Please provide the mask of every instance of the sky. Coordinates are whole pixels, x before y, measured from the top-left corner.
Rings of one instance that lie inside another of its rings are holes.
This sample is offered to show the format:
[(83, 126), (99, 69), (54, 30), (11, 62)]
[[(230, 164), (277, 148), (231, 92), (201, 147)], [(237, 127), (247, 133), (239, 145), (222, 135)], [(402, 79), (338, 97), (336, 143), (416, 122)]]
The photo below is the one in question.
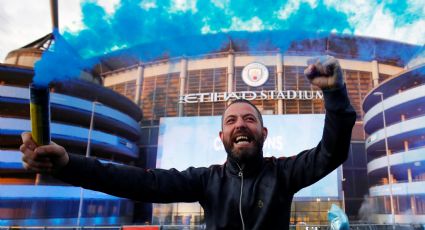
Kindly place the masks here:
[[(8, 52), (24, 46), (52, 32), (52, 27), (50, 11), (50, 0), (0, 0), (0, 62), (3, 63)], [(77, 31), (83, 27), (80, 0), (59, 0), (59, 17), (60, 31)], [(109, 12), (113, 11), (113, 7), (120, 1), (114, 0), (97, 1)]]
[[(252, 31), (282, 29), (289, 28), (282, 25), (288, 21), (295, 29), (298, 22), (300, 27), (310, 27), (319, 30), (335, 30), (339, 32), (387, 39), (422, 45), (425, 43), (425, 0), (379, 0), (375, 1), (359, 0), (352, 1), (334, 0), (292, 0), (276, 1), (230, 0), (195, 1), (185, 0), (143, 0), (139, 1), (129, 0), (98, 0), (59, 0), (59, 30), (61, 34), (66, 34), (78, 44), (83, 36), (78, 35), (83, 34), (92, 36), (109, 33), (118, 27), (113, 27), (114, 21), (121, 20), (136, 20), (134, 30), (141, 31), (150, 22), (153, 26), (148, 29), (156, 28), (155, 23), (170, 23), (169, 28), (175, 29), (173, 34), (179, 34), (189, 28), (196, 28), (201, 34), (234, 31)], [(52, 32), (49, 0), (0, 0), (0, 62), (4, 62), (4, 59), (8, 52), (21, 47)], [(150, 34), (146, 32), (136, 36), (129, 32), (124, 40), (120, 38), (101, 47), (82, 47), (98, 54), (148, 41), (140, 38), (146, 38)], [(137, 5), (144, 9), (166, 9), (169, 15), (175, 15), (170, 22), (166, 14), (155, 18), (155, 11), (150, 11), (150, 14), (142, 14), (147, 11), (126, 11), (123, 18), (122, 11), (118, 10), (124, 4), (133, 8)], [(159, 34), (165, 38), (172, 32), (154, 31), (154, 35)], [(173, 20), (180, 22), (187, 27), (178, 28), (172, 24)], [(99, 28), (103, 20), (108, 22), (109, 28)], [(316, 25), (319, 23), (327, 24), (326, 27)], [(343, 26), (333, 28), (337, 23)], [(160, 8), (161, 3), (168, 8)], [(329, 17), (332, 13), (339, 16)], [(306, 7), (311, 10), (305, 12)], [(181, 12), (190, 12), (182, 15)], [(155, 40), (155, 35), (150, 37)], [(205, 15), (199, 18), (199, 14)], [(346, 24), (340, 24), (344, 20)]]

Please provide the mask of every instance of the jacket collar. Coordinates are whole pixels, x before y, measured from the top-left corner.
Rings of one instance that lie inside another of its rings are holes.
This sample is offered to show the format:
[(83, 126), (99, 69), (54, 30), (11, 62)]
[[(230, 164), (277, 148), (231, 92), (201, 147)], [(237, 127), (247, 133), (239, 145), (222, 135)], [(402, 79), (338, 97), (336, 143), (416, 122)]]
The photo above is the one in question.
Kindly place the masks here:
[(243, 164), (240, 164), (237, 160), (232, 158), (233, 157), (228, 156), (225, 165), (226, 169), (232, 174), (238, 176), (241, 171), (242, 171), (243, 175), (245, 176), (243, 177), (256, 175), (261, 169), (264, 161), (262, 153), (255, 158), (256, 159), (251, 159), (250, 161)]

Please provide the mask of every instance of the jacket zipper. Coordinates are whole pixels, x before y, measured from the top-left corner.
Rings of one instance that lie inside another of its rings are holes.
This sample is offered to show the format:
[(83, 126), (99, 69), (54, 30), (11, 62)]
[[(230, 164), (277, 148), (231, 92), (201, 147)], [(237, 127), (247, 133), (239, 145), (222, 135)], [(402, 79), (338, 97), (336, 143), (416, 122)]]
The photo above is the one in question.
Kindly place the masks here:
[(239, 165), (238, 163), (237, 165), (238, 167), (240, 171), (239, 171), (238, 175), (241, 179), (240, 195), (239, 200), (239, 212), (242, 224), (242, 230), (245, 230), (245, 225), (242, 212), (242, 203), (243, 187), (244, 180), (243, 177), (243, 173), (242, 169)]

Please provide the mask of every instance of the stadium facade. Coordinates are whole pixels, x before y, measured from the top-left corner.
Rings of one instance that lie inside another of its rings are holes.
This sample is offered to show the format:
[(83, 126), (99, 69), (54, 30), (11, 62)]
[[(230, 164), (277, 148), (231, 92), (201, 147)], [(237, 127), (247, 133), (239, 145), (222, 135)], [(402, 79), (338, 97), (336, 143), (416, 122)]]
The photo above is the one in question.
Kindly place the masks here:
[[(22, 142), (20, 136), (22, 132), (31, 130), (29, 116), (29, 86), (34, 75), (33, 65), (40, 58), (43, 52), (52, 43), (52, 35), (50, 34), (38, 40), (8, 54), (4, 64), (0, 64), (0, 194), (0, 226), (46, 226), (53, 225), (58, 226), (75, 225), (79, 223), (85, 225), (104, 225), (133, 223), (135, 205), (132, 201), (89, 190), (84, 190), (64, 184), (46, 175), (37, 175), (24, 169), (21, 162), (22, 155), (18, 149)], [(141, 130), (138, 123), (141, 119), (141, 111), (134, 103), (121, 95), (101, 86), (99, 78), (85, 72), (80, 79), (64, 82), (56, 82), (52, 84), (50, 97), (51, 107), (51, 131), (52, 141), (65, 146), (69, 152), (82, 155), (88, 154), (105, 162), (110, 162), (118, 164), (140, 164), (139, 151), (138, 147), (141, 135)], [(91, 142), (90, 149), (86, 149), (89, 138)], [(81, 204), (82, 212), (79, 219), (79, 209)], [(90, 131), (91, 119), (93, 119), (93, 127)]]
[[(292, 205), (291, 223), (326, 224), (328, 211), (332, 202), (344, 207), (351, 220), (360, 220), (359, 209), (365, 201), (364, 196), (369, 193), (369, 186), (377, 181), (370, 170), (369, 145), (365, 142), (371, 132), (363, 129), (369, 109), (362, 110), (362, 103), (368, 95), (382, 83), (403, 72), (410, 59), (421, 47), (391, 41), (369, 38), (331, 35), (320, 38), (293, 42), (284, 53), (268, 42), (253, 49), (245, 45), (250, 36), (258, 38), (258, 32), (242, 38), (229, 36), (228, 41), (206, 52), (191, 56), (183, 55), (167, 55), (163, 58), (135, 58), (134, 54), (141, 57), (155, 47), (166, 51), (167, 47), (160, 42), (118, 52), (102, 57), (98, 65), (89, 73), (83, 73), (80, 80), (54, 84), (52, 96), (52, 135), (53, 141), (70, 147), (69, 152), (85, 155), (90, 121), (93, 113), (95, 120), (91, 155), (107, 161), (144, 167), (156, 167), (160, 119), (164, 117), (200, 117), (221, 115), (229, 100), (240, 97), (251, 99), (264, 115), (300, 114), (324, 114), (324, 107), (319, 90), (308, 83), (303, 74), (308, 58), (320, 55), (331, 55), (336, 57), (341, 64), (350, 99), (357, 113), (357, 119), (352, 136), (349, 159), (343, 165), (338, 182), (341, 196), (334, 198), (298, 199)], [(78, 209), (79, 191), (46, 177), (40, 181), (36, 181), (36, 175), (22, 170), (19, 151), (19, 133), (29, 129), (28, 85), (34, 73), (32, 68), (34, 61), (41, 53), (35, 58), (30, 49), (43, 50), (50, 39), (43, 38), (17, 51), (12, 51), (1, 66), (0, 79), (1, 127), (1, 183), (9, 195), (1, 198), (0, 202), (7, 205), (0, 213), (3, 225), (48, 225), (75, 224)], [(147, 220), (157, 224), (203, 224), (203, 211), (198, 205), (188, 204), (155, 205), (152, 213), (148, 206), (98, 193), (87, 192), (83, 217), (84, 224), (120, 224)], [(53, 190), (47, 195), (37, 191), (41, 186)], [(204, 39), (212, 39), (207, 34)], [(416, 198), (415, 202), (423, 202)]]
[[(259, 50), (247, 48), (243, 39), (229, 38), (228, 42), (214, 51), (194, 56), (169, 56), (163, 59), (118, 62), (113, 58), (105, 58), (102, 62), (101, 66), (104, 85), (140, 103), (143, 114), (142, 127), (144, 139), (140, 150), (147, 160), (148, 166), (155, 167), (155, 162), (157, 150), (159, 121), (161, 117), (188, 117), (221, 115), (227, 105), (228, 100), (240, 97), (250, 99), (265, 115), (296, 114), (324, 114), (323, 102), (316, 93), (318, 89), (311, 86), (303, 75), (307, 60), (318, 55), (331, 55), (336, 57), (341, 64), (351, 101), (357, 113), (357, 119), (352, 137), (349, 159), (344, 163), (341, 178), (342, 197), (336, 200), (330, 199), (296, 200), (292, 207), (291, 224), (303, 223), (324, 224), (327, 220), (327, 211), (331, 203), (337, 203), (344, 207), (351, 220), (360, 220), (359, 210), (368, 192), (367, 155), (365, 149), (366, 134), (363, 129), (363, 117), (362, 102), (370, 91), (389, 78), (403, 71), (408, 61), (420, 47), (391, 41), (360, 37), (330, 36), (322, 38), (294, 42), (284, 54), (270, 44), (263, 44)], [(155, 205), (153, 222), (160, 223), (198, 223), (202, 218), (202, 211), (199, 207), (186, 204), (174, 204), (170, 205)], [(259, 78), (263, 78), (262, 73), (267, 73), (268, 78), (258, 86)], [(251, 71), (253, 78), (247, 81), (245, 71)], [(250, 64), (256, 67), (249, 69)], [(250, 40), (250, 36), (243, 38)]]
[(375, 209), (373, 215), (374, 221), (380, 223), (425, 223), (425, 68), (424, 51), (410, 62), (406, 69), (383, 82), (368, 93), (363, 102), (364, 118), (364, 128), (368, 136), (366, 143), (366, 150), (368, 157), (367, 169), (368, 169), (370, 203)]

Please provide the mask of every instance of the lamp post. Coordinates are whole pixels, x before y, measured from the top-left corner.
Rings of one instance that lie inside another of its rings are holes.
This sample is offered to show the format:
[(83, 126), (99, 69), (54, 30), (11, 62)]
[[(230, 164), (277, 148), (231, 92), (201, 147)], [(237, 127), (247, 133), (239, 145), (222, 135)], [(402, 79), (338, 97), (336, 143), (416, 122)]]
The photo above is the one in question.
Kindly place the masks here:
[(380, 96), (381, 103), (382, 115), (384, 130), (384, 135), (385, 147), (387, 162), (387, 170), (389, 186), (390, 198), (390, 205), (392, 218), (393, 230), (395, 227), (395, 215), (393, 197), (393, 193), (392, 186), (393, 182), (390, 169), (390, 164), (388, 144), (388, 140), (386, 123), (385, 112), (384, 101), (382, 92), (374, 92), (373, 95), (378, 96)]
[[(100, 106), (103, 104), (97, 101), (93, 101), (92, 104), (91, 114), (90, 123), (88, 134), (86, 152), (86, 157), (90, 157), (91, 145), (91, 140), (92, 132), (94, 124), (95, 109), (97, 104), (98, 105)], [(80, 225), (80, 221), (82, 214), (84, 190), (81, 186), (80, 191), (80, 197), (78, 213), (77, 222), (77, 223), (78, 228)]]

